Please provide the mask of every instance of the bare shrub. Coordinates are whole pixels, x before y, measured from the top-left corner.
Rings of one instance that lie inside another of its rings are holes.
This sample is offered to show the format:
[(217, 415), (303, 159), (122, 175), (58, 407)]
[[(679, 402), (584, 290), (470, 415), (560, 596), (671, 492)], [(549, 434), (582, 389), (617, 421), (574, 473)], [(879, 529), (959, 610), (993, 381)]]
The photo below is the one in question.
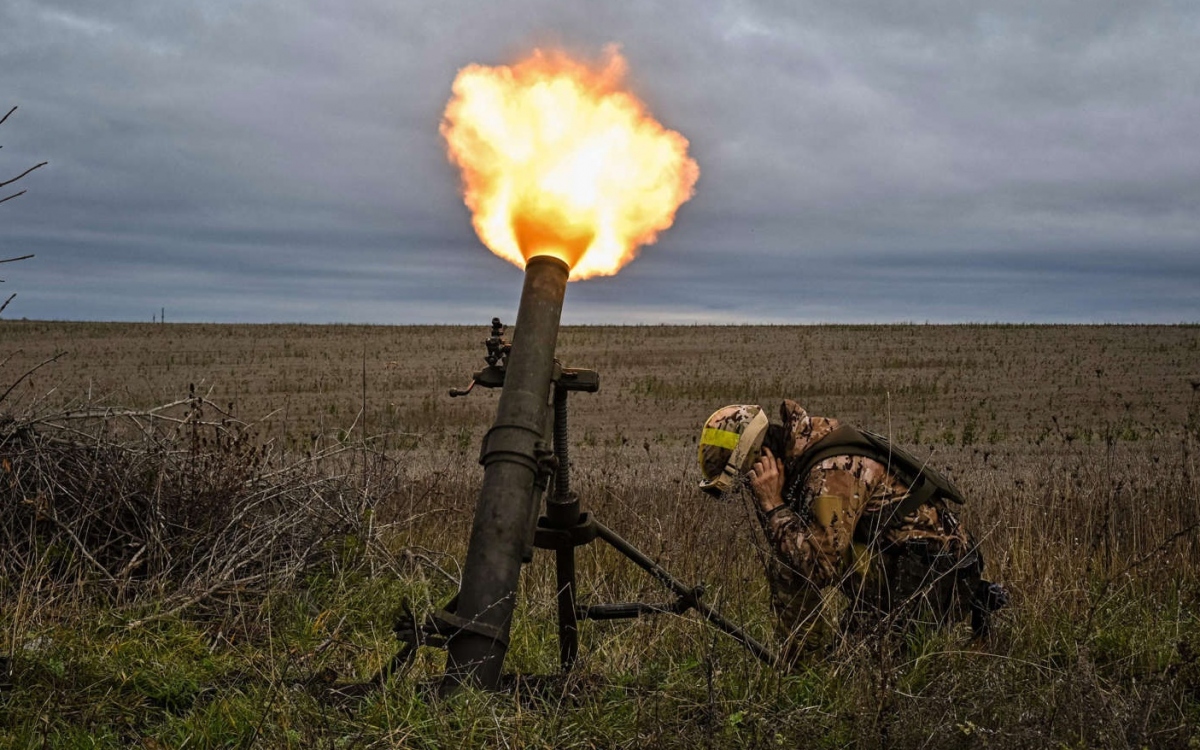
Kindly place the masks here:
[(362, 488), (364, 479), (383, 489), (396, 479), (395, 465), (366, 446), (339, 443), (317, 454), (286, 457), (273, 453), (273, 443), (260, 441), (261, 425), (239, 421), (193, 390), (187, 398), (149, 410), (92, 408), (21, 417), (5, 414), (0, 420), (0, 575), (4, 589), (32, 579), (70, 586), (82, 585), (117, 604), (137, 602), (144, 593), (162, 597), (159, 614), (172, 613), (205, 600), (232, 594), (242, 598), (290, 582), (316, 566), (340, 566), (359, 554), (370, 535), (373, 500)]

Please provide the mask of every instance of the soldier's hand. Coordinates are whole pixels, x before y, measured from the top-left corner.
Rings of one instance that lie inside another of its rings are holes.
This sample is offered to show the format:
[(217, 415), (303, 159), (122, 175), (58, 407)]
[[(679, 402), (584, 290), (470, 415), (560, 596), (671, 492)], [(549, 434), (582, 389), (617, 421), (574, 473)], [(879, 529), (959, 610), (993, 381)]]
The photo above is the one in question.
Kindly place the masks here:
[(760, 509), (765, 513), (783, 504), (782, 494), (784, 482), (784, 470), (783, 461), (773, 455), (769, 448), (764, 447), (762, 454), (754, 464), (748, 475), (750, 486)]

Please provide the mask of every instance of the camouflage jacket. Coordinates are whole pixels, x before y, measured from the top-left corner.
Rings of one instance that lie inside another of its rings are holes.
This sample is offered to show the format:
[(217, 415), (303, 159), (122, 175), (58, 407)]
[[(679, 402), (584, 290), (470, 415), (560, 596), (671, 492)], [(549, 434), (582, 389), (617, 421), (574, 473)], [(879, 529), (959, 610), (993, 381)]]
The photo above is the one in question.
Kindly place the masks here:
[(785, 486), (795, 486), (794, 496), (785, 499), (785, 506), (760, 517), (773, 554), (767, 565), (773, 602), (785, 633), (793, 637), (820, 625), (817, 612), (828, 605), (828, 588), (836, 587), (849, 598), (851, 613), (885, 615), (913, 597), (932, 598), (938, 615), (944, 617), (968, 596), (972, 581), (961, 581), (962, 575), (949, 574), (970, 559), (974, 565), (973, 544), (959, 521), (940, 499), (935, 499), (886, 529), (876, 531), (870, 521), (905, 498), (909, 488), (877, 461), (863, 456), (837, 456), (818, 463), (800, 485), (787, 471), (807, 449), (839, 426), (838, 420), (811, 416), (796, 403), (786, 399), (780, 407), (783, 426), (781, 453), (785, 468)]

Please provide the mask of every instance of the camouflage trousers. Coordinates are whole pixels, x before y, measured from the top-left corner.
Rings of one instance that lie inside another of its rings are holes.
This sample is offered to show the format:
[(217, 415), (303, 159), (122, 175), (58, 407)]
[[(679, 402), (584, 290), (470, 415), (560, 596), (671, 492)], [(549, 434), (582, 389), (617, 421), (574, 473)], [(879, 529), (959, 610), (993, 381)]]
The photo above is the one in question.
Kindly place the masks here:
[[(975, 549), (959, 555), (931, 551), (917, 540), (889, 549), (875, 549), (856, 543), (849, 551), (841, 580), (834, 585), (819, 588), (795, 575), (777, 568), (771, 571), (773, 602), (778, 618), (779, 633), (786, 657), (793, 660), (813, 652), (834, 648), (844, 637), (923, 627), (944, 627), (964, 619), (975, 612), (982, 582), (983, 560)], [(782, 566), (783, 562), (776, 560), (774, 566)]]

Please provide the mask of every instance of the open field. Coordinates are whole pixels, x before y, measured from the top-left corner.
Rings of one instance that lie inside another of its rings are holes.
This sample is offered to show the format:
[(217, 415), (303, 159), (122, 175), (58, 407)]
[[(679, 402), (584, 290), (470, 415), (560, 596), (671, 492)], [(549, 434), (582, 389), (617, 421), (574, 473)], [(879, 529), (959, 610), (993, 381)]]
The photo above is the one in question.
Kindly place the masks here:
[[(1200, 740), (1200, 327), (904, 326), (567, 328), (559, 341), (561, 361), (601, 371), (601, 393), (572, 396), (574, 480), (586, 506), (685, 580), (705, 581), (709, 598), (763, 639), (773, 638), (758, 532), (744, 499), (717, 505), (696, 491), (695, 445), (701, 420), (721, 404), (794, 398), (811, 410), (890, 435), (947, 471), (971, 499), (964, 515), (981, 541), (991, 576), (1014, 594), (989, 644), (970, 644), (963, 630), (849, 643), (787, 676), (767, 668), (692, 616), (583, 624), (579, 674), (548, 687), (438, 701), (422, 695), (421, 685), (440, 672), (441, 654), (430, 651), (385, 691), (353, 703), (330, 702), (323, 685), (369, 677), (395, 649), (390, 630), (405, 598), (424, 611), (453, 595), (481, 472), (474, 460), (499, 394), (480, 390), (461, 400), (445, 395), (481, 366), (486, 327), (246, 326), (4, 322), (0, 322), (0, 394), (0, 446), (5, 524), (0, 567), (0, 656), (11, 655), (9, 685), (0, 691), (0, 746), (130, 746), (694, 747), (881, 746), (912, 747), (1196, 747)], [(550, 674), (556, 664), (552, 565), (539, 557), (526, 573), (508, 668), (527, 674)], [(580, 551), (581, 600), (662, 599), (656, 585), (604, 550)], [(233, 498), (272, 515), (225, 516)], [(16, 381), (61, 351), (67, 355)]]

